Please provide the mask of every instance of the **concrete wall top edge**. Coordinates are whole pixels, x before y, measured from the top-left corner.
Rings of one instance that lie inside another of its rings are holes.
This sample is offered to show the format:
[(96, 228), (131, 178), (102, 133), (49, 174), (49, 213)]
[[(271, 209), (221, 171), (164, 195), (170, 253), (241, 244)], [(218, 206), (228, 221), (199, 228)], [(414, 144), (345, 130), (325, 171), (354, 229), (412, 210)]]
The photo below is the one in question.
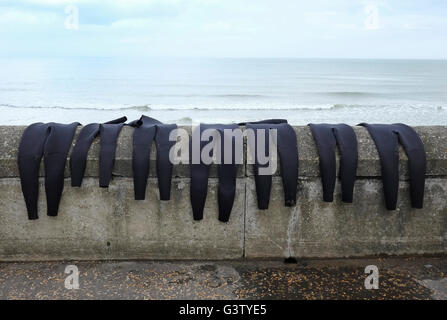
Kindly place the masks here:
[[(447, 176), (447, 126), (419, 126), (415, 128), (423, 141), (427, 155), (427, 176)], [(0, 126), (0, 178), (13, 177), (18, 177), (17, 160), (17, 153), (19, 142), (25, 126)], [(317, 149), (310, 130), (307, 126), (294, 126), (297, 135), (299, 158), (299, 177), (315, 177), (320, 175)], [(380, 160), (374, 143), (366, 129), (362, 127), (354, 127), (358, 139), (359, 157), (358, 177), (380, 177)], [(132, 157), (132, 138), (133, 128), (125, 126), (120, 135), (116, 155), (116, 162), (114, 172), (115, 176), (132, 177), (131, 161)], [(87, 162), (86, 177), (97, 177), (98, 171), (99, 139), (96, 139), (90, 149)], [(407, 160), (404, 150), (400, 147), (399, 153), (400, 159), (400, 175), (403, 180), (408, 177)], [(189, 177), (189, 165), (185, 164), (175, 165), (173, 175), (177, 177)], [(252, 165), (239, 165), (239, 177), (253, 175)], [(155, 167), (156, 149), (154, 145), (151, 152), (151, 168), (150, 176), (156, 176)], [(216, 166), (211, 166), (210, 177), (217, 177)], [(179, 126), (190, 133), (191, 126)], [(78, 128), (73, 144), (75, 143), (77, 135), (82, 128)], [(68, 162), (67, 161), (66, 176), (69, 177)]]

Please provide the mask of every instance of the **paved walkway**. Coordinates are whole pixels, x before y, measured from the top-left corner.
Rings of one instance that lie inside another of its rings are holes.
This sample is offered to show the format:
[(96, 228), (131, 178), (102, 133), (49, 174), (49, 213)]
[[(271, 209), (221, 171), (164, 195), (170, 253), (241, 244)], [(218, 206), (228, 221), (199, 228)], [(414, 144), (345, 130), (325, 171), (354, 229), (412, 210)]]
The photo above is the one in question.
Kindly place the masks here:
[[(300, 260), (296, 263), (286, 264), (280, 261), (196, 262), (162, 262), (138, 261), (15, 263), (0, 263), (0, 299), (7, 299), (447, 299), (447, 257), (417, 258), (359, 259), (327, 260)], [(377, 265), (379, 272), (379, 290), (365, 290), (365, 268), (369, 265)], [(79, 290), (70, 290), (65, 287), (65, 280), (68, 275), (63, 272), (68, 265), (75, 265), (79, 271)]]

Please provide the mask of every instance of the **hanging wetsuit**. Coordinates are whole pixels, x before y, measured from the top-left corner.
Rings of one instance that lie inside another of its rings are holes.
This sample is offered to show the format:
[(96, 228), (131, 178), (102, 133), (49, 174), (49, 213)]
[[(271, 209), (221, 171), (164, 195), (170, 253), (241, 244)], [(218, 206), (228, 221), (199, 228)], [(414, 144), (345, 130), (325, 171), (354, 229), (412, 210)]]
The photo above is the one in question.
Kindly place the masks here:
[(135, 128), (133, 136), (133, 153), (132, 162), (134, 186), (135, 200), (145, 200), (147, 181), (149, 174), (149, 170), (151, 147), (154, 139), (157, 151), (156, 167), (160, 199), (164, 201), (170, 200), (170, 196), (172, 175), (173, 165), (169, 158), (169, 153), (171, 148), (177, 142), (169, 140), (170, 133), (178, 127), (174, 124), (164, 124), (157, 120), (143, 115), (140, 119), (132, 122), (129, 125)]
[(171, 186), (172, 174), (173, 168), (173, 164), (169, 156), (171, 148), (174, 146), (177, 140), (172, 141), (169, 139), (172, 131), (177, 129), (177, 124), (157, 124), (157, 132), (155, 138), (155, 142), (157, 151), (156, 164), (157, 174), (157, 178), (159, 190), (160, 200), (165, 201), (170, 200)]
[[(83, 127), (78, 135), (76, 143), (71, 153), (70, 158), (71, 183), (72, 187), (79, 187), (81, 186), (85, 171), (88, 152), (93, 141), (99, 135), (100, 129), (100, 123), (92, 123)], [(118, 124), (123, 123), (128, 120), (125, 116), (105, 123), (108, 124)]]
[(38, 212), (37, 208), (38, 204), (39, 175), (40, 163), (44, 155), (45, 179), (45, 187), (47, 203), (47, 215), (52, 216), (57, 216), (60, 201), (64, 185), (64, 174), (67, 155), (71, 145), (76, 129), (79, 123), (66, 124), (50, 123), (46, 124), (42, 123), (36, 123), (27, 127), (22, 136), (19, 147), (18, 156), (18, 165), (21, 182), (22, 191), (25, 199), (29, 220), (38, 219)]
[[(240, 156), (236, 154), (236, 139), (232, 134), (233, 130), (238, 129), (238, 125), (234, 124), (225, 125), (219, 124), (201, 124), (200, 127), (196, 128), (192, 135), (190, 151), (190, 171), (191, 175), (190, 192), (190, 196), (194, 220), (202, 220), (207, 194), (209, 171), (210, 163), (204, 163), (201, 155), (204, 147), (214, 143), (220, 143), (216, 146), (220, 151), (220, 164), (218, 164), (218, 180), (219, 178), (218, 193), (219, 221), (228, 223), (235, 197), (237, 168), (236, 163), (242, 163)], [(207, 141), (202, 141), (204, 130), (215, 130), (216, 135), (219, 135), (220, 140), (214, 142), (215, 136), (210, 136)], [(225, 148), (231, 141), (231, 155), (225, 155)], [(210, 157), (214, 156), (215, 147), (208, 154)], [(242, 150), (242, 134), (240, 141), (239, 150)], [(193, 146), (194, 143), (199, 144), (199, 149)]]
[[(258, 151), (258, 147), (264, 140), (264, 150), (267, 151), (266, 157), (271, 155), (269, 133), (271, 129), (275, 129), (276, 133), (277, 147), (280, 161), (281, 173), (283, 184), (285, 204), (286, 207), (296, 206), (298, 173), (298, 152), (297, 139), (295, 131), (287, 122), (287, 120), (279, 119), (272, 119), (255, 122), (241, 123), (239, 125), (245, 125), (247, 129), (252, 129), (254, 134), (254, 138), (248, 137), (248, 142), (254, 162), (254, 171), (257, 196), (258, 208), (262, 210), (268, 209), (270, 197), (272, 181), (272, 173), (266, 174), (260, 171), (269, 167), (269, 162), (265, 163), (260, 162)], [(262, 138), (262, 132), (264, 132), (264, 136)], [(263, 139), (258, 142), (258, 138)]]
[(117, 144), (117, 140), (120, 133), (124, 125), (122, 122), (117, 124), (100, 124), (100, 142), (99, 165), (99, 186), (102, 188), (108, 188), (112, 175), (113, 169), (115, 164), (115, 160)]
[(336, 162), (335, 149), (338, 144), (341, 156), (340, 161), (340, 175), (342, 190), (342, 202), (352, 203), (353, 199), (353, 192), (356, 176), (358, 159), (357, 140), (356, 135), (352, 127), (345, 124), (309, 124), (312, 133), (318, 149), (321, 176), (323, 189), (323, 200), (326, 202), (332, 202), (336, 181)]
[(411, 204), (413, 208), (422, 208), (424, 195), (426, 166), (426, 155), (423, 143), (417, 133), (409, 126), (402, 124), (371, 124), (361, 123), (360, 126), (366, 127), (376, 145), (380, 159), (383, 184), (386, 206), (387, 210), (396, 210), (399, 184), (399, 164), (398, 143), (401, 143), (407, 155), (409, 168), (410, 180), (410, 184)]

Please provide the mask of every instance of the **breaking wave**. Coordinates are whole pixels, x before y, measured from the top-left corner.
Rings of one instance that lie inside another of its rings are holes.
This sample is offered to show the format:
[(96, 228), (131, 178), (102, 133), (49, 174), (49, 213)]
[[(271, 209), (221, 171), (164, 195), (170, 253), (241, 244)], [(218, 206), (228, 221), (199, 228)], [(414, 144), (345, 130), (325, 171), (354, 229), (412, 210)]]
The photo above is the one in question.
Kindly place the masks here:
[(447, 106), (432, 104), (373, 104), (369, 105), (365, 104), (318, 104), (314, 105), (310, 104), (298, 105), (292, 105), (288, 104), (284, 105), (234, 105), (230, 106), (226, 105), (192, 106), (151, 105), (131, 106), (94, 106), (90, 107), (68, 106), (60, 106), (56, 105), (52, 106), (37, 106), (33, 105), (25, 106), (20, 106), (8, 104), (0, 104), (0, 108), (27, 109), (50, 109), (69, 110), (114, 111), (122, 111), (129, 110), (146, 112), (151, 111), (174, 111), (181, 110), (204, 111), (208, 111), (219, 110), (223, 111), (254, 110), (298, 110), (306, 111), (327, 110), (325, 111), (346, 109), (397, 108), (424, 109), (445, 110)]

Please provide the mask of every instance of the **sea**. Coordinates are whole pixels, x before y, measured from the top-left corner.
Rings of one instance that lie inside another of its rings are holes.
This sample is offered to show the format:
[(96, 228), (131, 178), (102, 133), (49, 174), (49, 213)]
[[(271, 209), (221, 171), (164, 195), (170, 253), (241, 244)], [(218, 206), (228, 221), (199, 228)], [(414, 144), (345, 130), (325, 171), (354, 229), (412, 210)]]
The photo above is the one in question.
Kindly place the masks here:
[(78, 57), (70, 58), (0, 58), (0, 125), (26, 125), (36, 122), (51, 122), (68, 123), (77, 121), (83, 124), (106, 121), (126, 115), (130, 121), (136, 119), (143, 114), (167, 123), (176, 123), (182, 125), (201, 123), (233, 123), (275, 118), (287, 119), (291, 124), (304, 125), (311, 123), (343, 123), (355, 125), (361, 122), (376, 123), (405, 123), (412, 126), (427, 125), (447, 125), (447, 60), (294, 59), (228, 58), (146, 58)]

